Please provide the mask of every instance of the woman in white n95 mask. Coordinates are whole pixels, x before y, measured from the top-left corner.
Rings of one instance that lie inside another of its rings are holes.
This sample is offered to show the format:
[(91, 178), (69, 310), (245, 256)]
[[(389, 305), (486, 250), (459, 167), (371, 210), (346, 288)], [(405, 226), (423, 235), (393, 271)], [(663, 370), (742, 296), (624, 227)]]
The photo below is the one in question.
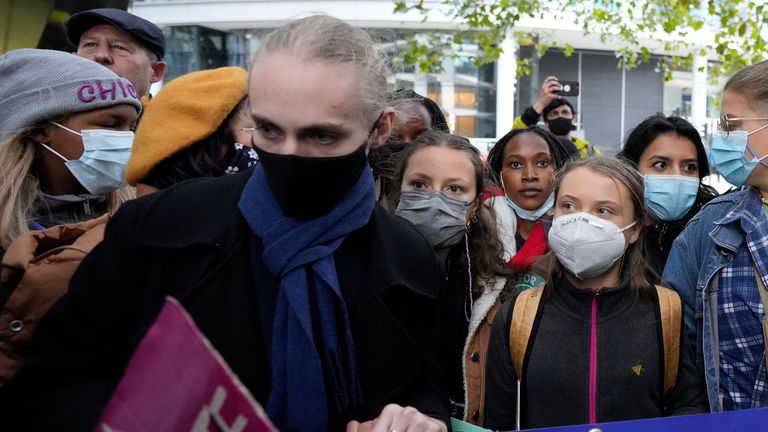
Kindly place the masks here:
[(682, 307), (679, 297), (671, 290), (653, 285), (652, 274), (644, 258), (642, 245), (643, 183), (640, 173), (617, 159), (599, 156), (569, 162), (556, 177), (554, 217), (548, 239), (555, 261), (545, 284), (523, 292), (505, 304), (495, 320), (490, 341), (486, 377), (486, 427), (494, 429), (533, 428), (639, 419), (706, 411), (706, 398), (688, 346), (680, 343)]

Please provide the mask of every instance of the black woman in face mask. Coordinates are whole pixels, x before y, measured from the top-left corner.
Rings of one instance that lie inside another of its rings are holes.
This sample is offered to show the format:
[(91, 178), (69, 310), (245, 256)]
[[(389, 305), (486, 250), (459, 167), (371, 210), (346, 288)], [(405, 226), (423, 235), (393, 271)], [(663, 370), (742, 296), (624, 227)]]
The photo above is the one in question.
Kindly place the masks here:
[(498, 141), (490, 151), (488, 157), (488, 175), (495, 183), (497, 194), (486, 201), (494, 211), (497, 219), (498, 234), (504, 246), (504, 257), (516, 274), (515, 290), (520, 291), (537, 286), (544, 281), (547, 270), (535, 268), (534, 263), (548, 251), (547, 234), (551, 224), (554, 200), (553, 181), (555, 174), (563, 165), (567, 158), (553, 135), (546, 130), (535, 126), (525, 129), (514, 129)]
[(395, 111), (395, 115), (392, 133), (383, 145), (371, 150), (369, 154), (369, 159), (377, 185), (377, 193), (379, 201), (385, 208), (393, 210), (397, 204), (396, 199), (399, 184), (394, 181), (398, 154), (404, 150), (407, 145), (420, 135), (429, 130), (435, 129), (446, 133), (450, 132), (444, 114), (436, 102), (409, 89), (399, 89), (392, 92), (388, 95), (389, 104)]
[(667, 117), (659, 113), (645, 119), (631, 131), (618, 155), (632, 162), (644, 176), (644, 198), (648, 215), (644, 223), (648, 226), (645, 232), (648, 256), (653, 268), (659, 276), (663, 273), (673, 242), (682, 231), (689, 220), (708, 202), (719, 195), (715, 189), (700, 181), (710, 173), (705, 149), (698, 131), (685, 119), (674, 116)]
[(503, 249), (497, 234), (493, 211), (482, 202), (484, 168), (479, 151), (465, 138), (433, 130), (418, 136), (403, 152), (395, 177), (401, 188), (398, 194), (399, 201), (395, 214), (409, 221), (430, 241), (445, 267), (446, 287), (442, 298), (440, 352), (444, 370), (444, 382), (454, 406), (453, 416), (478, 424), (482, 424), (485, 361), (491, 322), (501, 303), (501, 295), (510, 284), (512, 271), (501, 258)]
[(556, 259), (545, 284), (523, 292), (504, 303), (494, 322), (489, 347), (486, 380), (486, 410), (485, 427), (496, 430), (540, 428), (617, 421), (706, 412), (707, 407), (703, 384), (684, 332), (680, 297), (673, 290), (654, 286), (654, 277), (644, 258), (642, 223), (644, 216), (642, 175), (619, 159), (599, 156), (569, 162), (555, 179), (555, 217), (548, 238)]
[(430, 245), (414, 228), (377, 206), (372, 175), (366, 159), (368, 149), (382, 143), (390, 134), (394, 111), (386, 105), (386, 61), (367, 33), (333, 17), (313, 16), (288, 23), (263, 38), (250, 70), (249, 113), (255, 124), (253, 142), (260, 164), (245, 173), (185, 182), (126, 204), (109, 222), (104, 240), (79, 267), (67, 294), (35, 335), (40, 342), (15, 380), (2, 388), (3, 405), (29, 430), (51, 426), (76, 430), (91, 430), (135, 347), (169, 295), (178, 299), (213, 346), (280, 430), (371, 430), (374, 421), (381, 430), (446, 431), (450, 411), (437, 383), (439, 368), (434, 346), (439, 334), (440, 269)]
[(576, 115), (575, 109), (569, 101), (561, 97), (558, 93), (563, 88), (555, 76), (549, 76), (544, 80), (537, 100), (533, 106), (529, 107), (519, 116), (514, 119), (513, 129), (520, 129), (536, 125), (542, 117), (549, 130), (555, 135), (564, 147), (569, 156), (578, 154), (582, 158), (592, 155), (600, 155), (600, 149), (585, 140), (570, 134), (575, 127), (574, 122)]

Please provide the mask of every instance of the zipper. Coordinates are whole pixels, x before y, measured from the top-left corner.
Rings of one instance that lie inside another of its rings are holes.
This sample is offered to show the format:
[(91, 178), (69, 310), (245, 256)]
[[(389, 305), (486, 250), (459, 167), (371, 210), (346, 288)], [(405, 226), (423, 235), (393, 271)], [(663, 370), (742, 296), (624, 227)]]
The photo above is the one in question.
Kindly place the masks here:
[(85, 198), (84, 202), (83, 200), (84, 212), (86, 216), (90, 216), (92, 213), (90, 204), (90, 200), (89, 198)]
[(591, 310), (591, 325), (590, 348), (589, 377), (589, 423), (592, 424), (597, 423), (596, 414), (597, 371), (597, 329), (598, 297), (600, 294), (600, 288), (593, 290), (593, 296)]

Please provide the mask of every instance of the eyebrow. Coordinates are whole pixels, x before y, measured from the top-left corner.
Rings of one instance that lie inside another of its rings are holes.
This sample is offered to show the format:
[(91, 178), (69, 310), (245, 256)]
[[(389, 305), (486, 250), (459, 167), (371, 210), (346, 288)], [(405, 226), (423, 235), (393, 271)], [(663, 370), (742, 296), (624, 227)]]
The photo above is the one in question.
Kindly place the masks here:
[[(599, 205), (610, 204), (618, 206), (620, 205), (616, 202), (611, 200), (601, 200), (594, 202)], [(561, 195), (558, 199), (564, 199), (566, 198), (571, 199), (577, 201), (581, 201), (577, 197), (567, 194), (563, 194), (565, 195)]]
[[(551, 153), (547, 152), (540, 152), (533, 155), (534, 158), (539, 157), (547, 157), (551, 158), (552, 157)], [(523, 158), (525, 157), (519, 154), (510, 154), (504, 159), (508, 159), (512, 157)]]
[[(127, 35), (113, 36), (106, 36), (103, 38), (110, 42), (121, 42), (132, 43), (130, 37), (132, 36), (125, 34)], [(99, 41), (102, 37), (88, 36), (82, 36), (80, 41)]]
[[(338, 132), (347, 132), (346, 123), (322, 122), (313, 124), (306, 125), (299, 128), (299, 131), (303, 132), (312, 131), (326, 131), (330, 130)], [(265, 123), (272, 125), (280, 129), (283, 129), (277, 123), (266, 117), (251, 113), (251, 117), (254, 122)]]
[[(661, 155), (652, 155), (648, 158), (651, 159), (660, 159), (666, 161), (670, 161), (673, 160), (669, 157)], [(682, 162), (698, 162), (698, 158), (686, 158), (688, 159), (683, 159)]]
[(612, 204), (610, 205), (620, 206), (619, 203), (616, 202), (611, 200), (600, 200), (595, 202), (597, 203), (595, 204), (599, 205)]
[[(408, 177), (419, 177), (428, 179), (432, 179), (432, 176), (417, 171), (410, 174)], [(465, 178), (455, 177), (449, 177), (451, 178), (447, 178), (443, 181), (448, 182), (467, 182), (471, 181)]]

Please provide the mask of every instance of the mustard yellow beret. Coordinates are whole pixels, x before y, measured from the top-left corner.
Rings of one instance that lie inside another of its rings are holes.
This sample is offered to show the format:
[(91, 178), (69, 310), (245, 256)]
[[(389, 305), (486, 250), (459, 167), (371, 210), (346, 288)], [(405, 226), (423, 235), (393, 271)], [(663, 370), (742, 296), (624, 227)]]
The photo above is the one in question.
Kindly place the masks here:
[(140, 181), (161, 161), (207, 137), (217, 130), (222, 123), (238, 104), (247, 95), (248, 73), (239, 67), (223, 67), (215, 69), (193, 72), (174, 79), (166, 85), (150, 100), (145, 104), (145, 109), (135, 134), (131, 158), (126, 168), (125, 175), (128, 184), (133, 185)]

